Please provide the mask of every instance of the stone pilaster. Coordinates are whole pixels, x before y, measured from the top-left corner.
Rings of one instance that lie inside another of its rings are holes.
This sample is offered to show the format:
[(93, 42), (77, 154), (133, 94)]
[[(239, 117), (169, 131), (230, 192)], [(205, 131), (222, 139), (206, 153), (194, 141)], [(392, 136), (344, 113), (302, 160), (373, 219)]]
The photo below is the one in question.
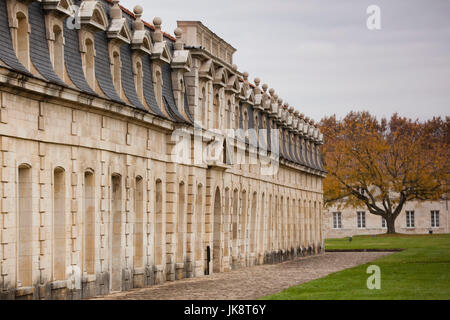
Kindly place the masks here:
[[(133, 202), (134, 197), (132, 195), (133, 190), (132, 187), (133, 174), (132, 162), (132, 158), (129, 154), (124, 157), (126, 158), (125, 179), (125, 208), (124, 235), (125, 239), (124, 264), (122, 288), (124, 290), (129, 290), (133, 288), (132, 274), (133, 266), (133, 250), (134, 244), (133, 244), (135, 213)], [(127, 133), (127, 139), (129, 135), (131, 145), (131, 135)], [(130, 126), (128, 123), (128, 127)]]
[(150, 286), (155, 284), (154, 267), (155, 263), (154, 240), (155, 233), (154, 230), (155, 222), (154, 218), (156, 213), (153, 212), (153, 203), (157, 200), (153, 196), (153, 178), (151, 169), (152, 167), (152, 162), (149, 158), (146, 161), (146, 177), (147, 177), (145, 185), (146, 199), (146, 226), (144, 235), (146, 244), (146, 259), (147, 263), (146, 270), (146, 286)]
[[(176, 201), (177, 197), (177, 164), (172, 162), (166, 164), (166, 279), (169, 281), (175, 281), (176, 263), (176, 230), (177, 220), (176, 222), (177, 205)], [(176, 142), (172, 140), (170, 134), (167, 137), (167, 154), (170, 158), (172, 151), (176, 144)]]
[(187, 198), (187, 219), (186, 252), (186, 277), (191, 278), (195, 276), (195, 238), (196, 234), (194, 233), (196, 228), (195, 223), (195, 196), (196, 191), (195, 184), (196, 176), (194, 172), (195, 168), (190, 168), (188, 179)]
[(39, 227), (38, 231), (39, 253), (39, 282), (40, 288), (39, 296), (41, 299), (50, 298), (51, 290), (45, 290), (45, 284), (52, 281), (51, 276), (51, 254), (50, 250), (51, 246), (51, 226), (52, 222), (51, 209), (52, 189), (51, 182), (52, 176), (51, 168), (47, 167), (46, 158), (47, 155), (46, 144), (42, 143), (39, 143), (39, 155), (40, 167), (38, 175), (39, 177), (38, 185), (39, 195)]
[(70, 282), (70, 288), (72, 291), (72, 296), (74, 299), (81, 298), (81, 275), (82, 271), (81, 260), (81, 248), (82, 244), (81, 235), (81, 226), (80, 221), (82, 205), (82, 183), (80, 183), (83, 174), (79, 173), (78, 158), (78, 147), (71, 147), (71, 161), (70, 184), (71, 189), (70, 192), (71, 201), (70, 206), (71, 216), (70, 227), (71, 231), (70, 236), (70, 262), (72, 273), (69, 277)]
[[(100, 172), (100, 210), (99, 233), (99, 237), (100, 241), (98, 245), (99, 247), (99, 263), (100, 267), (99, 270), (100, 276), (99, 283), (100, 287), (99, 291), (106, 293), (109, 292), (110, 270), (110, 262), (112, 259), (109, 248), (110, 248), (109, 237), (111, 237), (109, 227), (112, 222), (112, 213), (110, 213), (110, 178), (111, 174), (106, 153), (101, 151)], [(105, 139), (108, 134), (109, 130), (102, 128), (102, 137), (105, 133)], [(102, 119), (102, 124), (106, 126), (104, 116)]]

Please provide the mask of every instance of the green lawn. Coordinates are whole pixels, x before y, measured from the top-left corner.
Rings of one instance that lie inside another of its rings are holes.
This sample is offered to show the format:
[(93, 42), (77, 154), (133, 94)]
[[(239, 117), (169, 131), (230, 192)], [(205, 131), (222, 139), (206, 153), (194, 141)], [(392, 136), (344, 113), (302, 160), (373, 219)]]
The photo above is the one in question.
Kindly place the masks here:
[[(327, 240), (326, 249), (405, 249), (405, 250), (380, 259), (368, 264), (332, 274), (324, 278), (309, 282), (286, 290), (278, 294), (263, 298), (265, 300), (337, 300), (341, 299), (352, 300), (371, 300), (375, 299), (390, 300), (421, 300), (425, 299), (442, 300), (450, 300), (450, 235), (415, 236), (403, 235), (388, 236), (384, 235), (376, 238), (370, 236), (366, 237), (357, 237), (350, 243), (348, 239), (337, 239)], [(366, 272), (369, 265), (378, 265), (381, 269), (381, 290), (368, 290), (366, 283), (369, 276)]]

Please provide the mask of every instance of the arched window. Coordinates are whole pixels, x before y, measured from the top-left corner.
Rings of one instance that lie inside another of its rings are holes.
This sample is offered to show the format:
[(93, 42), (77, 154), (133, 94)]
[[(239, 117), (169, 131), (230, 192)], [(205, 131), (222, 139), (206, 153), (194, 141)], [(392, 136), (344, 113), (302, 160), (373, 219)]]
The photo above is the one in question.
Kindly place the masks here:
[(116, 51), (115, 50), (113, 54), (112, 65), (112, 69), (113, 81), (115, 89), (119, 96), (121, 95), (121, 63), (120, 54)]
[(110, 287), (111, 291), (118, 291), (122, 290), (122, 255), (123, 249), (122, 236), (123, 232), (122, 189), (122, 177), (116, 173), (111, 176), (111, 215), (110, 219), (111, 223), (110, 228), (111, 240), (110, 257)]
[(84, 175), (84, 239), (84, 271), (91, 275), (95, 274), (95, 206), (95, 184), (94, 175), (92, 171), (87, 171)]
[(206, 102), (207, 100), (205, 87), (203, 87), (201, 93), (200, 101), (199, 106), (200, 104), (200, 109), (199, 113), (202, 126), (202, 127), (206, 128), (207, 123), (206, 122), (206, 116), (207, 112), (206, 108)]
[(226, 125), (225, 129), (230, 129), (231, 127), (231, 112), (232, 114), (231, 106), (231, 102), (232, 101), (228, 100), (226, 112), (226, 122), (225, 126)]
[(265, 218), (266, 220), (265, 213), (265, 206), (266, 208), (265, 199), (265, 195), (263, 192), (261, 202), (261, 206), (259, 212), (260, 217), (259, 218), (259, 227), (257, 232), (259, 233), (259, 239), (258, 244), (259, 252), (257, 253), (264, 253), (265, 247), (265, 241), (264, 237), (265, 231)]
[(239, 110), (239, 106), (236, 106), (235, 109), (235, 129), (239, 129), (239, 118), (240, 114)]
[(242, 107), (244, 108), (243, 113), (243, 128), (246, 133), (245, 133), (247, 136), (248, 126), (248, 120), (249, 120), (248, 116), (248, 112), (246, 107)]
[(21, 12), (18, 12), (16, 17), (17, 19), (17, 26), (16, 48), (16, 52), (18, 59), (26, 69), (30, 69), (29, 43), (29, 26), (26, 15)]
[(203, 241), (204, 233), (202, 219), (203, 221), (203, 189), (200, 183), (197, 188), (196, 205), (196, 211), (195, 218), (196, 224), (196, 232), (195, 237), (196, 235), (195, 248), (195, 259), (196, 263), (201, 262), (202, 258), (203, 248)]
[[(233, 206), (232, 225), (232, 238), (234, 242), (238, 239), (238, 213), (239, 207), (238, 209), (239, 203), (239, 196), (238, 189), (235, 189), (233, 193)], [(233, 242), (233, 246), (236, 246), (236, 244), (237, 243)], [(237, 253), (233, 252), (233, 256)]]
[(54, 172), (53, 199), (54, 203), (53, 208), (53, 242), (52, 246), (53, 250), (53, 276), (54, 280), (59, 281), (66, 280), (66, 221), (65, 198), (66, 191), (65, 182), (65, 171), (60, 168), (56, 168)]
[(155, 97), (158, 104), (161, 109), (163, 107), (162, 92), (162, 88), (163, 84), (161, 72), (158, 69), (155, 74), (155, 81), (154, 85), (155, 91)]
[(53, 29), (54, 34), (53, 49), (53, 67), (55, 72), (61, 80), (64, 80), (64, 39), (62, 31), (60, 27), (58, 26), (54, 26), (54, 31)]
[(143, 70), (141, 62), (137, 62), (136, 65), (136, 73), (135, 77), (136, 89), (137, 94), (141, 102), (144, 103), (143, 83)]
[(223, 252), (224, 257), (228, 257), (230, 253), (229, 251), (230, 245), (230, 191), (228, 187), (225, 191), (225, 202), (223, 216), (224, 214), (224, 241), (225, 239), (224, 248), (224, 254)]
[(94, 44), (91, 39), (87, 39), (85, 43), (85, 47), (86, 51), (84, 54), (84, 71), (87, 83), (93, 89), (95, 89), (95, 51)]
[(247, 195), (246, 191), (243, 191), (241, 197), (241, 255), (245, 256), (246, 251), (247, 239), (247, 204)]
[(252, 197), (251, 210), (250, 231), (250, 241), (250, 252), (252, 253), (256, 253), (256, 241), (257, 215), (257, 193), (255, 192)]
[(135, 208), (135, 228), (134, 247), (135, 251), (134, 258), (134, 268), (144, 268), (144, 258), (143, 260), (144, 252), (144, 232), (143, 228), (144, 222), (144, 203), (143, 198), (144, 190), (143, 185), (144, 185), (142, 177), (138, 176), (135, 181), (135, 192), (134, 196)]
[(185, 221), (186, 221), (185, 216), (186, 215), (185, 208), (185, 187), (184, 183), (179, 183), (178, 200), (177, 223), (177, 229), (176, 227), (177, 232), (176, 237), (177, 235), (176, 256), (176, 263), (184, 263), (184, 257), (185, 249), (184, 251)]
[(163, 257), (164, 235), (163, 233), (165, 221), (163, 211), (162, 187), (162, 183), (161, 179), (156, 181), (155, 190), (154, 208), (155, 210), (155, 238), (154, 245), (155, 265), (159, 266), (163, 266)]
[(213, 104), (214, 123), (214, 127), (215, 129), (219, 129), (220, 127), (220, 102), (219, 95), (218, 93), (214, 95)]
[(27, 165), (19, 165), (18, 180), (18, 188), (17, 186), (18, 194), (18, 238), (17, 255), (18, 259), (17, 263), (18, 269), (18, 278), (17, 276), (18, 287), (29, 287), (33, 285), (32, 276), (33, 267), (32, 258), (33, 241), (32, 222), (33, 205), (32, 204), (32, 169)]

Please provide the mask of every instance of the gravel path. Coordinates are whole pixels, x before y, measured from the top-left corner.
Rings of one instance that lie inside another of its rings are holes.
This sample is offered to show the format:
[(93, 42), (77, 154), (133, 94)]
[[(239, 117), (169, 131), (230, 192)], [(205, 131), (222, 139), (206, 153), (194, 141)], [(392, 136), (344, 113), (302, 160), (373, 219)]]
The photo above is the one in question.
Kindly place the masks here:
[(227, 273), (215, 274), (209, 277), (196, 278), (167, 283), (149, 288), (141, 289), (118, 293), (99, 298), (99, 300), (254, 300), (269, 295), (274, 294), (296, 285), (327, 276), (332, 273), (370, 262), (391, 253), (381, 252), (368, 252), (346, 253), (327, 253), (322, 255), (303, 258), (275, 265), (265, 265), (242, 269)]

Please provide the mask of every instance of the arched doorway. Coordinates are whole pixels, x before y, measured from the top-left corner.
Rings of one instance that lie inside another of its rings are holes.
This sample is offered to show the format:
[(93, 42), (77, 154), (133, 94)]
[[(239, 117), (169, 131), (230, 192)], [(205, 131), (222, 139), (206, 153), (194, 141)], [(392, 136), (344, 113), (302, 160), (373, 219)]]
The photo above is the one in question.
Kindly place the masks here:
[(221, 199), (220, 191), (217, 187), (214, 200), (214, 217), (213, 240), (213, 273), (217, 273), (221, 272), (222, 250), (221, 239), (222, 222), (221, 220), (222, 216)]

